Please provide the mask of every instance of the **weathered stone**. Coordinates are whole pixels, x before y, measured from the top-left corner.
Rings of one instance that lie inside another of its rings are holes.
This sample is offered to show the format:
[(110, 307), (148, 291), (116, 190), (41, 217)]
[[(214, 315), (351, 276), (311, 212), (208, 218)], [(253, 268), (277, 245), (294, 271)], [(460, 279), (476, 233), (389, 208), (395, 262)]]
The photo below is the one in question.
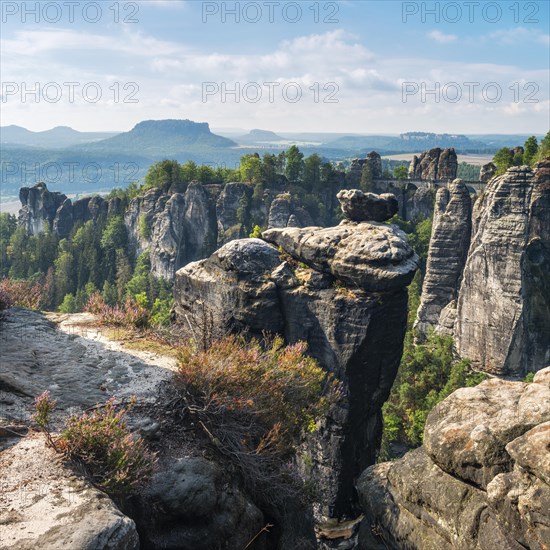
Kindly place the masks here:
[(479, 178), (481, 182), (487, 182), (489, 181), (495, 176), (497, 168), (495, 164), (491, 162), (489, 162), (481, 167), (480, 172), (480, 178)]
[(488, 482), (497, 474), (510, 469), (511, 459), (505, 448), (508, 443), (530, 429), (550, 419), (550, 386), (546, 383), (536, 383), (528, 384), (490, 379), (473, 388), (463, 388), (458, 390), (431, 411), (426, 422), (424, 444), (427, 453), (442, 469), (482, 488), (486, 488)]
[(268, 228), (300, 227), (304, 227), (313, 225), (313, 221), (308, 213), (302, 208), (298, 206), (288, 193), (278, 194), (272, 202), (269, 210), (268, 223)]
[(72, 230), (73, 224), (73, 211), (72, 204), (70, 199), (66, 199), (61, 206), (57, 209), (55, 217), (53, 221), (53, 231), (58, 234), (59, 238), (67, 238)]
[(422, 290), (421, 301), (417, 314), (415, 329), (420, 340), (427, 336), (429, 330), (437, 327), (443, 310), (451, 301), (456, 300), (469, 247), (471, 235), (471, 210), (472, 206), (469, 193), (462, 180), (456, 180), (446, 188), (440, 188), (437, 193), (426, 271)]
[(365, 164), (369, 167), (373, 181), (382, 178), (382, 163), (380, 155), (376, 152), (372, 151), (363, 159), (353, 159), (350, 166), (346, 179), (347, 184), (351, 186), (358, 186), (360, 182)]
[(36, 235), (43, 232), (47, 229), (52, 229), (54, 219), (58, 210), (67, 199), (66, 195), (58, 192), (50, 192), (45, 183), (41, 182), (32, 187), (21, 187), (19, 195), (22, 207), (19, 213), (19, 223), (25, 227), (27, 234), (32, 235)]
[(244, 218), (248, 213), (253, 192), (252, 186), (244, 183), (236, 183), (234, 182), (225, 184), (216, 204), (216, 213), (218, 229), (218, 246), (228, 242), (233, 239), (241, 238), (246, 236), (243, 227)]
[(337, 195), (342, 211), (348, 219), (358, 222), (369, 221), (383, 222), (393, 217), (398, 212), (398, 202), (394, 194), (385, 194), (379, 195), (372, 193), (364, 193), (356, 188), (351, 190), (342, 190)]
[(409, 167), (409, 179), (434, 180), (453, 180), (456, 178), (458, 165), (457, 157), (454, 148), (449, 148), (443, 149), (439, 148), (435, 148), (424, 152), (419, 156), (414, 156)]
[(550, 430), (550, 367), (539, 372), (531, 384), (491, 379), (474, 388), (459, 389), (434, 408), (429, 415), (424, 436), (424, 446), (408, 453), (400, 460), (369, 467), (358, 479), (357, 488), (365, 517), (360, 532), (359, 548), (367, 550), (410, 548), (468, 550), (493, 550), (500, 547), (509, 550), (533, 549), (545, 550), (550, 534), (550, 465), (549, 458)]
[(367, 154), (366, 161), (370, 169), (371, 174), (373, 179), (380, 179), (382, 176), (382, 163), (380, 154), (374, 151), (372, 151)]
[(263, 238), (281, 247), (296, 260), (303, 262), (314, 269), (331, 275), (353, 286), (372, 291), (382, 291), (400, 288), (409, 285), (416, 270), (418, 258), (409, 246), (404, 233), (395, 226), (378, 223), (357, 223), (345, 221), (338, 226), (330, 228), (303, 228), (271, 229), (263, 233)]
[(550, 189), (543, 163), (537, 169), (538, 176), (527, 166), (510, 168), (503, 176), (496, 177), (488, 183), (485, 192), (474, 205), (472, 242), (464, 270), (458, 299), (457, 316), (454, 333), (456, 348), (460, 355), (470, 359), (477, 368), (492, 373), (522, 377), (529, 371), (535, 372), (550, 363)]
[(149, 250), (152, 272), (159, 276), (172, 281), (178, 268), (189, 262), (206, 256), (215, 247), (217, 230), (214, 204), (204, 186), (197, 183), (191, 183), (184, 194), (176, 193), (169, 195), (158, 189), (153, 189), (133, 200), (126, 211), (125, 222), (128, 229), (131, 243), (137, 255), (145, 250)]
[(85, 480), (77, 478), (59, 459), (59, 455), (46, 445), (43, 435), (33, 434), (24, 439), (20, 439), (8, 448), (0, 452), (0, 469), (2, 473), (2, 490), (0, 494), (0, 548), (24, 550), (36, 549), (55, 550), (66, 548), (77, 550), (138, 550), (139, 538), (134, 521), (122, 514), (108, 497)]
[[(140, 522), (146, 531), (147, 542), (150, 547), (178, 550), (199, 550), (244, 548), (262, 528), (265, 524), (262, 512), (244, 496), (239, 488), (229, 477), (224, 475), (220, 467), (214, 463), (201, 458), (180, 458), (175, 460), (169, 469), (164, 469), (154, 476), (148, 489), (141, 497), (147, 503), (154, 502), (157, 509), (155, 514), (144, 515)], [(259, 549), (265, 548), (261, 538), (255, 546)]]
[[(177, 272), (175, 290), (175, 318), (199, 331), (205, 324), (216, 333), (245, 330), (248, 335), (261, 335), (266, 332), (283, 335), (287, 342), (306, 341), (312, 354), (326, 370), (336, 375), (343, 383), (344, 393), (340, 401), (319, 424), (317, 432), (303, 444), (302, 455), (309, 457), (307, 466), (301, 465), (303, 474), (314, 482), (322, 494), (321, 502), (315, 506), (317, 518), (323, 522), (330, 518), (355, 517), (356, 507), (353, 479), (367, 464), (373, 463), (381, 431), (381, 406), (388, 396), (400, 359), (406, 322), (407, 293), (404, 288), (410, 281), (416, 268), (416, 258), (406, 243), (404, 234), (393, 227), (383, 224), (356, 224), (349, 222), (335, 228), (273, 229), (264, 233), (270, 241), (292, 243), (287, 252), (314, 268), (297, 267), (281, 258), (278, 250), (272, 245), (256, 239), (239, 240), (228, 243), (206, 260), (190, 264)], [(333, 285), (335, 273), (344, 280), (359, 280), (358, 284), (342, 288)], [(298, 242), (307, 242), (307, 259), (303, 259), (305, 247), (299, 247)], [(367, 279), (359, 273), (365, 270), (371, 272)]]

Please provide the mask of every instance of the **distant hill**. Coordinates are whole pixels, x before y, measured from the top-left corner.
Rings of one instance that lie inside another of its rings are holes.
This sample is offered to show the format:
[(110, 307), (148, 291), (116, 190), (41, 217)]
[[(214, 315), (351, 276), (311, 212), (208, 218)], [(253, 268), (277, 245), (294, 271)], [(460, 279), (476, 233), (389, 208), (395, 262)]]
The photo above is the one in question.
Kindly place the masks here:
[(236, 138), (237, 142), (244, 145), (263, 144), (268, 144), (281, 142), (287, 140), (287, 138), (282, 137), (271, 131), (257, 129), (253, 129), (247, 134), (243, 136)]
[(160, 153), (166, 155), (180, 154), (186, 151), (191, 152), (196, 152), (208, 149), (228, 148), (238, 146), (235, 142), (227, 138), (214, 134), (210, 131), (208, 123), (199, 123), (188, 120), (180, 120), (171, 119), (167, 120), (152, 120), (140, 122), (129, 132), (122, 133), (108, 139), (86, 146), (86, 150), (95, 151), (104, 150), (130, 152), (150, 156), (155, 156)]
[(439, 134), (424, 132), (407, 132), (398, 137), (384, 136), (345, 136), (324, 144), (329, 147), (345, 150), (353, 150), (362, 154), (373, 149), (383, 154), (417, 152), (437, 147), (453, 147), (459, 152), (485, 152), (494, 149), (482, 140), (473, 140), (464, 135), (452, 134)]
[(388, 136), (360, 136), (350, 135), (340, 137), (332, 141), (327, 142), (325, 146), (345, 150), (353, 150), (376, 149), (385, 147), (396, 139)]
[(89, 143), (111, 137), (117, 134), (114, 132), (80, 132), (69, 127), (65, 126), (59, 126), (45, 131), (37, 132), (31, 131), (23, 127), (15, 125), (0, 127), (0, 142), (3, 144), (8, 144), (47, 148), (53, 149), (70, 147), (81, 144)]

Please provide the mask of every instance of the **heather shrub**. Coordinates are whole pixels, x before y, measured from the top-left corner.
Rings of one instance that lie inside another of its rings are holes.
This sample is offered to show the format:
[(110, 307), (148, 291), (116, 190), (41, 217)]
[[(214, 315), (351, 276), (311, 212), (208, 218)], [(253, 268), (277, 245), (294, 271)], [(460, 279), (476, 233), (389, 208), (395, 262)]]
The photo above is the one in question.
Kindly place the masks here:
[(126, 417), (129, 407), (117, 411), (113, 398), (91, 412), (70, 417), (61, 436), (57, 442), (59, 448), (69, 457), (80, 461), (85, 464), (94, 483), (111, 495), (123, 496), (131, 492), (151, 475), (155, 464), (156, 458), (147, 448), (142, 438), (131, 433), (126, 424)]
[(314, 359), (306, 355), (306, 343), (284, 346), (281, 338), (270, 339), (264, 347), (257, 340), (247, 340), (238, 336), (228, 336), (215, 342), (206, 350), (198, 350), (193, 343), (186, 343), (179, 353), (179, 365), (178, 380), (187, 409), (198, 421), (216, 447), (240, 469), (250, 491), (264, 498), (284, 499), (292, 484), (288, 482), (292, 476), (286, 467), (305, 429), (314, 431), (316, 420), (326, 413), (331, 403), (339, 397), (340, 385), (319, 366)]
[(42, 394), (35, 398), (34, 402), (35, 412), (32, 417), (32, 418), (37, 425), (45, 434), (50, 445), (54, 448), (56, 448), (55, 443), (52, 438), (49, 428), (50, 422), (50, 415), (55, 409), (57, 401), (51, 398), (49, 391), (44, 391)]
[(3, 308), (0, 304), (0, 310), (13, 306), (19, 306), (31, 309), (39, 309), (43, 300), (43, 286), (39, 283), (33, 283), (5, 278), (0, 279), (0, 301), (8, 305)]
[(10, 308), (11, 306), (11, 299), (9, 295), (4, 289), (0, 288), (0, 312)]
[(90, 297), (86, 305), (86, 310), (98, 316), (100, 320), (103, 324), (117, 326), (125, 326), (139, 328), (144, 328), (148, 326), (151, 313), (144, 304), (129, 296), (123, 306), (118, 305), (112, 306), (106, 304), (100, 292), (94, 292)]

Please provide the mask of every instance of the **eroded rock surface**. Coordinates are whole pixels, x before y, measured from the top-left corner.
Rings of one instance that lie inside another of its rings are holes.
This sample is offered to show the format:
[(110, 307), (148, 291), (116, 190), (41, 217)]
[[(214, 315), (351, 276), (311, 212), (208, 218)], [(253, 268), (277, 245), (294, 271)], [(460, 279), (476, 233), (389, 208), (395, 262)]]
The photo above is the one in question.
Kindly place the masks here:
[[(174, 427), (169, 412), (159, 418), (156, 411), (164, 405), (159, 394), (171, 385), (176, 359), (150, 352), (125, 349), (123, 344), (106, 339), (92, 314), (49, 314), (47, 319), (43, 314), (20, 308), (12, 308), (5, 313), (0, 324), (0, 510), (0, 548), (57, 550), (63, 548), (74, 550), (136, 550), (141, 547), (184, 550), (244, 548), (266, 523), (262, 514), (240, 487), (238, 477), (212, 461), (188, 453), (201, 454), (205, 448), (194, 439), (186, 440), (185, 430), (173, 436)], [(114, 396), (118, 402), (136, 397), (137, 403), (127, 419), (131, 429), (156, 445), (159, 460), (153, 479), (142, 488), (121, 513), (111, 500), (62, 463), (61, 458), (48, 448), (44, 437), (27, 429), (33, 410), (33, 398), (48, 389), (58, 405), (50, 423), (53, 433), (59, 433), (68, 414), (77, 414)], [(264, 549), (265, 537), (253, 548)]]
[(431, 237), (430, 241), (426, 271), (422, 290), (421, 301), (417, 314), (415, 328), (420, 339), (424, 338), (430, 329), (435, 329), (439, 324), (442, 311), (453, 301), (457, 299), (463, 271), (470, 243), (471, 233), (471, 216), (472, 204), (468, 189), (461, 180), (455, 180), (446, 188), (440, 188), (437, 192)]
[(314, 225), (310, 214), (295, 202), (288, 193), (277, 195), (270, 205), (268, 220), (268, 228), (301, 227), (305, 227)]
[(306, 264), (316, 270), (333, 276), (352, 286), (372, 291), (382, 291), (402, 288), (410, 284), (417, 265), (418, 258), (407, 243), (405, 234), (394, 226), (378, 223), (342, 221), (340, 225), (330, 228), (300, 228), (272, 229), (263, 233), (264, 239), (281, 247), (295, 259)]
[(454, 329), (456, 349), (460, 355), (471, 359), (476, 367), (490, 373), (523, 377), (528, 371), (535, 372), (550, 363), (550, 177), (549, 173), (550, 160), (546, 160), (534, 170), (526, 166), (510, 168), (504, 175), (491, 179), (484, 193), (474, 206), (472, 240), (464, 271), (458, 299), (456, 323)]
[(544, 550), (550, 538), (550, 367), (538, 372), (531, 384), (491, 379), (474, 388), (459, 389), (433, 409), (428, 416), (425, 433), (424, 446), (408, 453), (399, 461), (371, 466), (360, 477), (357, 486), (366, 517), (361, 528), (359, 548), (370, 549), (447, 549), (490, 550), (501, 548), (508, 550)]
[(321, 523), (332, 518), (354, 519), (358, 515), (353, 480), (364, 466), (373, 463), (381, 432), (381, 406), (387, 398), (400, 361), (407, 316), (407, 293), (405, 288), (415, 274), (417, 258), (398, 229), (386, 224), (344, 222), (335, 228), (273, 229), (264, 233), (266, 239), (281, 246), (285, 251), (308, 268), (282, 257), (277, 247), (258, 239), (237, 240), (226, 244), (208, 259), (190, 264), (177, 272), (175, 294), (176, 304), (174, 313), (177, 319), (200, 330), (205, 322), (221, 333), (246, 329), (248, 334), (261, 336), (264, 331), (283, 335), (287, 342), (306, 341), (312, 354), (326, 370), (334, 374), (343, 382), (345, 390), (341, 400), (321, 423), (318, 432), (303, 445), (308, 465), (302, 464), (304, 477), (311, 480), (322, 494), (321, 503), (315, 506), (317, 518)]
[(73, 550), (137, 550), (140, 546), (135, 522), (123, 515), (107, 496), (67, 468), (54, 451), (46, 446), (45, 436), (33, 433), (25, 439), (19, 439), (3, 451), (0, 439), (0, 469), (2, 473), (0, 497), (0, 549), (32, 550), (36, 549), (55, 550), (66, 548)]
[(197, 183), (191, 183), (185, 193), (168, 194), (159, 189), (153, 189), (134, 199), (130, 204), (125, 214), (125, 221), (134, 250), (138, 254), (145, 250), (149, 250), (152, 272), (168, 280), (173, 280), (175, 273), (182, 265), (207, 255), (215, 246), (217, 231), (214, 204), (205, 187)]
[(424, 152), (419, 156), (414, 156), (410, 164), (408, 173), (410, 179), (433, 180), (453, 180), (456, 178), (458, 165), (457, 156), (454, 148), (435, 148)]
[(371, 221), (382, 222), (390, 219), (398, 212), (398, 201), (394, 194), (383, 194), (379, 195), (372, 193), (365, 193), (357, 189), (351, 190), (342, 190), (337, 195), (342, 211), (347, 218), (354, 222)]

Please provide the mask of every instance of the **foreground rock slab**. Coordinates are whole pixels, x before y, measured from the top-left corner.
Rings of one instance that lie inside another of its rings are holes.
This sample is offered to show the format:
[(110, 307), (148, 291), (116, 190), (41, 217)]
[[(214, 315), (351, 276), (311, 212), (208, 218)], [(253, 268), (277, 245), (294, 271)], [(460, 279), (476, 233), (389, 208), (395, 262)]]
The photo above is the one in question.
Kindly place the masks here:
[(512, 382), (496, 379), (489, 380), (474, 388), (461, 388), (431, 410), (425, 429), (424, 446), (408, 453), (401, 460), (369, 467), (359, 478), (357, 487), (365, 513), (365, 519), (361, 527), (359, 548), (372, 550), (409, 548), (413, 549), (508, 550), (546, 550), (550, 537), (550, 367), (537, 372), (533, 383)]
[(32, 434), (26, 438), (11, 442), (11, 446), (0, 453), (0, 470), (2, 474), (0, 498), (0, 548), (23, 550), (57, 550), (64, 548), (75, 550), (135, 550), (139, 548), (139, 539), (134, 521), (122, 514), (107, 496), (76, 475), (60, 462), (59, 455), (46, 446), (45, 438), (40, 434)]

